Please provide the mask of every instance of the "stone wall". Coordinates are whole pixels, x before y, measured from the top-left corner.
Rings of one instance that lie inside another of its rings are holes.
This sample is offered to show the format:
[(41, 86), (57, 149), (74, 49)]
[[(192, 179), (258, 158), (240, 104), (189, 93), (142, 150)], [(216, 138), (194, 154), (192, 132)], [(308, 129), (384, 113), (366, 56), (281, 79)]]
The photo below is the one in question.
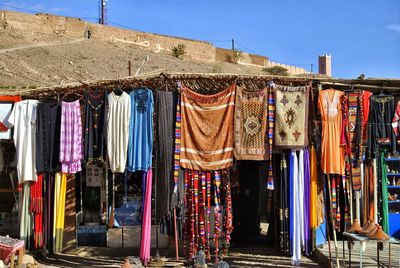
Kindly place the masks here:
[(84, 34), (86, 30), (90, 30), (91, 34), (91, 38), (112, 42), (122, 42), (137, 46), (157, 52), (165, 52), (169, 53), (172, 48), (179, 44), (185, 44), (186, 56), (188, 59), (210, 62), (215, 62), (215, 47), (210, 43), (182, 38), (166, 36), (114, 27), (91, 23), (75, 18), (65, 17), (48, 14), (38, 14), (34, 15), (8, 11), (0, 11), (0, 19), (1, 24), (14, 29), (19, 32), (32, 37), (36, 35), (44, 35), (49, 37), (80, 38), (84, 38)]
[[(0, 11), (0, 27), (6, 28), (8, 27), (12, 28), (28, 37), (35, 38), (35, 36), (39, 36), (50, 39), (60, 37), (73, 39), (74, 38), (84, 38), (85, 31), (89, 30), (91, 34), (91, 38), (111, 42), (124, 43), (150, 50), (157, 52), (171, 53), (171, 49), (178, 44), (184, 44), (186, 52), (185, 58), (198, 61), (209, 62), (227, 62), (227, 56), (232, 54), (232, 50), (228, 49), (214, 47), (211, 43), (195, 40), (154, 34), (91, 23), (76, 18), (57, 16), (49, 14), (38, 14), (34, 15), (10, 11)], [(310, 73), (303, 68), (272, 62), (267, 57), (243, 52), (238, 64), (262, 68), (268, 67), (279, 66), (285, 67), (290, 74), (299, 74)]]

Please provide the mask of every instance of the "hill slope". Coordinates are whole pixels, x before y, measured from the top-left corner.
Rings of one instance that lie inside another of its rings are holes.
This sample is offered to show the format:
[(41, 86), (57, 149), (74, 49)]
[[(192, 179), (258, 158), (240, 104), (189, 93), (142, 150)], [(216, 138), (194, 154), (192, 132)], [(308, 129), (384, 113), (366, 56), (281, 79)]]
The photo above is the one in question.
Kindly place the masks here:
[(227, 73), (250, 74), (264, 73), (261, 68), (251, 67), (227, 63), (208, 63), (178, 59), (164, 52), (156, 53), (141, 49), (136, 46), (91, 39), (70, 39), (45, 35), (25, 36), (11, 29), (0, 29), (0, 87), (5, 88), (37, 86), (50, 86), (79, 81), (111, 79), (128, 76), (128, 61), (131, 60), (132, 76), (148, 54), (149, 59), (142, 68), (141, 74), (156, 71), (196, 73)]

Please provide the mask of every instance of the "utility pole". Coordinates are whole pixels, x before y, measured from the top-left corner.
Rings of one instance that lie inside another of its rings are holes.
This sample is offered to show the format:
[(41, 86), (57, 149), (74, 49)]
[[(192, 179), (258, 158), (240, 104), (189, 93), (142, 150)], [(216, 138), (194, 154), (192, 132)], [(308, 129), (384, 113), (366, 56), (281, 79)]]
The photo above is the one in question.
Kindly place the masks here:
[(107, 24), (107, 8), (108, 0), (99, 0), (99, 24)]
[(313, 64), (311, 62), (311, 73), (313, 73)]
[(232, 39), (232, 50), (235, 50), (234, 41), (234, 39)]
[(128, 64), (128, 72), (129, 76), (128, 74), (129, 78), (131, 75), (131, 62), (129, 59)]

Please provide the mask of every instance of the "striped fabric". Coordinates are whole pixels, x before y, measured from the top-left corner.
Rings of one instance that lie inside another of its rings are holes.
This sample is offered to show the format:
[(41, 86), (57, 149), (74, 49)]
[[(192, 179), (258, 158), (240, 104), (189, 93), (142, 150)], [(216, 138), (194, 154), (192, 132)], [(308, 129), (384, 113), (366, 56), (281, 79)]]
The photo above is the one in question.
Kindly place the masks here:
[(174, 193), (177, 194), (178, 190), (179, 175), (180, 163), (180, 156), (181, 136), (181, 120), (180, 103), (180, 99), (178, 95), (177, 109), (176, 112), (175, 134), (175, 141), (174, 162), (174, 173), (173, 177), (174, 179)]
[(207, 171), (218, 170), (228, 168), (233, 165), (233, 128), (235, 93), (236, 86), (233, 85), (221, 92), (213, 95), (202, 95), (192, 91), (184, 87), (181, 88), (181, 102), (182, 120), (181, 129), (183, 134), (181, 138), (180, 163), (181, 167), (186, 169), (202, 171)]
[(272, 150), (274, 135), (274, 129), (275, 109), (275, 99), (273, 89), (272, 87), (269, 88), (268, 103), (268, 133), (269, 147), (269, 151), (270, 159), (268, 172), (267, 189), (272, 190), (274, 189), (274, 181), (272, 163)]

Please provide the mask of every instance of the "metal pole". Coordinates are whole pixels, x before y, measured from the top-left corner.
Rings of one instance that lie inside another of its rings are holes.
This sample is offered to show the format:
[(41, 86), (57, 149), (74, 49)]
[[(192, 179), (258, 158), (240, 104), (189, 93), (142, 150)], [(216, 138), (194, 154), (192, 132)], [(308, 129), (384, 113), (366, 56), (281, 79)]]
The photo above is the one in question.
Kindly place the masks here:
[(234, 41), (234, 39), (232, 39), (232, 50), (235, 50)]
[(104, 24), (104, 10), (105, 4), (104, 0), (102, 0), (101, 3), (101, 24)]

